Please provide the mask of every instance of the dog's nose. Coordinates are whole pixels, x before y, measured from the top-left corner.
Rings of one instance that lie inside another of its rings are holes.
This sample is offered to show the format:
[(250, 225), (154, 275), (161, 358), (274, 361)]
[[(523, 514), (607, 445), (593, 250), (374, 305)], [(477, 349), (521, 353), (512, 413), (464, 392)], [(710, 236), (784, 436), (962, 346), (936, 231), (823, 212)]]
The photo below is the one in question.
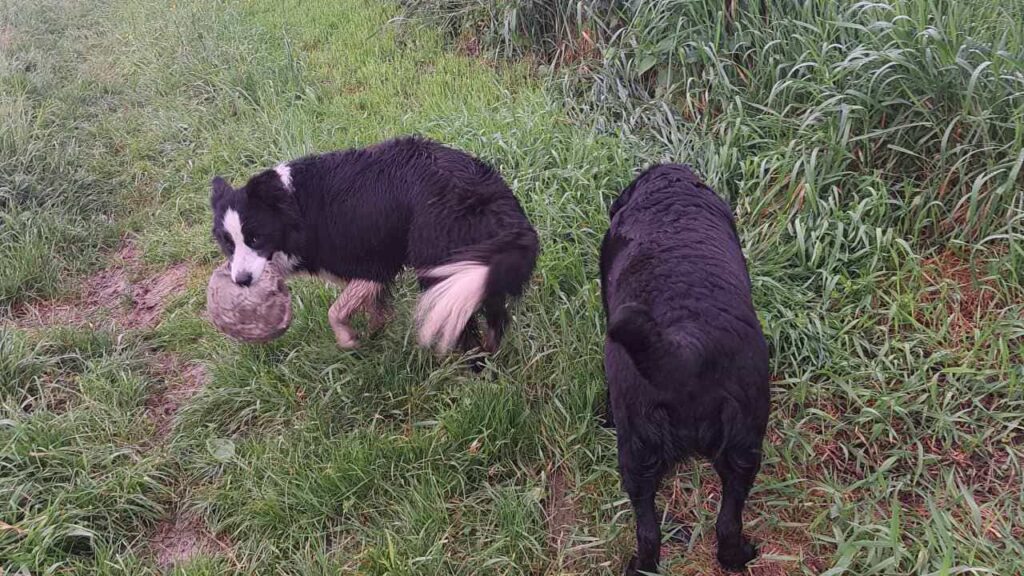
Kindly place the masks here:
[(252, 275), (247, 272), (243, 272), (238, 274), (236, 280), (235, 278), (235, 283), (241, 286), (246, 287), (250, 286), (252, 282)]

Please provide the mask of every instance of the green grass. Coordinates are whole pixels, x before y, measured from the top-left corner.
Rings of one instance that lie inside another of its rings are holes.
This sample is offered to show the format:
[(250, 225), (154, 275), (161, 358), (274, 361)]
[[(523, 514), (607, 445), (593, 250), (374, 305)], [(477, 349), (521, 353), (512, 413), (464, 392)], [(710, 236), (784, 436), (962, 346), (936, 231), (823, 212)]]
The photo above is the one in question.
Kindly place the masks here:
[[(147, 540), (157, 524), (178, 512), (196, 513), (228, 548), (179, 568), (181, 574), (461, 574), (616, 573), (632, 550), (632, 513), (618, 485), (613, 434), (597, 427), (592, 414), (603, 398), (597, 252), (609, 201), (642, 165), (664, 158), (694, 162), (734, 205), (751, 267), (757, 306), (773, 349), (774, 405), (765, 464), (746, 518), (764, 554), (754, 574), (1015, 574), (1024, 555), (1022, 314), (1021, 151), (1020, 28), (1009, 3), (891, 2), (894, 8), (792, 3), (769, 27), (743, 15), (729, 37), (709, 2), (653, 2), (601, 40), (618, 48), (580, 68), (551, 69), (461, 56), (438, 30), (396, 23), (401, 7), (380, 1), (130, 1), (0, 0), (0, 307), (7, 309), (74, 292), (77, 279), (104, 265), (122, 233), (135, 238), (147, 274), (181, 261), (202, 272), (218, 259), (209, 235), (208, 182), (217, 173), (239, 182), (257, 169), (306, 152), (366, 144), (415, 131), (477, 153), (504, 172), (541, 235), (543, 251), (531, 290), (515, 311), (515, 325), (486, 377), (415, 348), (409, 309), (415, 289), (403, 283), (397, 320), (357, 352), (337, 351), (325, 317), (335, 290), (305, 279), (292, 282), (296, 318), (286, 336), (266, 346), (233, 345), (204, 322), (202, 273), (167, 307), (158, 326), (124, 334), (73, 328), (34, 329), (0, 324), (0, 568), (38, 573), (156, 573)], [(708, 574), (717, 485), (710, 468), (693, 462), (665, 487), (661, 506), (695, 527), (691, 546), (669, 546), (663, 562), (667, 574)], [(172, 436), (157, 445), (145, 402), (162, 384), (152, 367), (156, 353), (204, 362), (212, 379), (178, 414)], [(569, 535), (556, 545), (546, 518), (553, 498), (572, 510)], [(560, 13), (541, 38), (572, 38), (579, 16)], [(664, 80), (654, 98), (641, 94), (640, 63)], [(900, 57), (906, 62), (885, 86), (860, 89), (865, 77), (889, 74)], [(997, 43), (1006, 55), (956, 51), (969, 42)], [(861, 66), (846, 60), (859, 42)], [(802, 60), (808, 74), (786, 80)]]

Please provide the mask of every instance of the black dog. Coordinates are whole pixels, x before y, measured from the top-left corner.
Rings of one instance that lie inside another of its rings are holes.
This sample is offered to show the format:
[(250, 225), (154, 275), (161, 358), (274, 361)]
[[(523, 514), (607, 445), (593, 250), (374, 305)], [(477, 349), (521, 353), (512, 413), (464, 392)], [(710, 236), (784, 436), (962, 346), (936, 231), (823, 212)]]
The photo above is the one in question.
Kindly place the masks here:
[(448, 350), (457, 342), (466, 351), (480, 344), (474, 315), (481, 307), (488, 327), (482, 348), (493, 353), (499, 346), (508, 318), (506, 299), (520, 295), (531, 276), (539, 250), (537, 236), (509, 187), (494, 169), (469, 155), (423, 138), (399, 138), (366, 148), (310, 156), (284, 163), (253, 176), (245, 186), (236, 190), (219, 177), (212, 181), (213, 234), (230, 263), (232, 279), (244, 286), (258, 279), (268, 261), (275, 261), (288, 273), (304, 272), (348, 283), (328, 315), (339, 347), (356, 347), (356, 335), (348, 320), (358, 310), (368, 311), (372, 328), (380, 325), (390, 316), (389, 287), (406, 265), (416, 270), (423, 292), (417, 310), (420, 344)]
[(601, 256), (602, 298), (608, 321), (605, 361), (609, 400), (609, 423), (617, 428), (620, 474), (635, 511), (637, 528), (637, 552), (626, 572), (657, 571), (661, 540), (654, 500), (661, 478), (677, 461), (695, 454), (710, 458), (722, 482), (722, 503), (717, 522), (718, 560), (728, 570), (741, 571), (757, 552), (742, 534), (742, 509), (760, 466), (761, 449), (770, 407), (768, 351), (752, 302), (750, 281), (730, 210), (689, 168), (677, 164), (651, 167), (626, 188), (610, 209), (611, 225), (603, 241)]

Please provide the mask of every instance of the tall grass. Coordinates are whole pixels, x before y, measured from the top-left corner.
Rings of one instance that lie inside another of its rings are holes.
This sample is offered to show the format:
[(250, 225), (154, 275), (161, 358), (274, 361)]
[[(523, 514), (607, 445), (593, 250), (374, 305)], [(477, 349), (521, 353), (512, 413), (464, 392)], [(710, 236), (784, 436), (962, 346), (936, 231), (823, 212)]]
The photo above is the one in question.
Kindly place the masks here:
[(618, 12), (625, 3), (621, 0), (599, 0), (588, 2), (569, 2), (549, 0), (400, 0), (408, 16), (432, 20), (451, 39), (464, 38), (468, 35), (477, 37), (504, 56), (513, 57), (535, 54), (554, 61), (571, 60), (576, 58), (579, 51), (588, 49), (592, 44), (607, 36), (619, 23)]
[(584, 3), (485, 1), (458, 3), (407, 0), (413, 14), (443, 14), (450, 27), (489, 32), (492, 45), (505, 54), (507, 46), (529, 44), (551, 56), (552, 44), (570, 43), (592, 60), (563, 69), (572, 103), (582, 115), (610, 132), (625, 133), (654, 146), (654, 156), (669, 156), (697, 164), (722, 193), (735, 197), (757, 197), (765, 207), (818, 219), (830, 216), (823, 206), (831, 198), (845, 206), (854, 206), (881, 189), (884, 203), (867, 223), (931, 245), (952, 240), (977, 240), (993, 233), (1019, 232), (1019, 215), (1024, 205), (1024, 20), (1020, 3), (998, 0), (968, 3), (936, 0), (893, 0), (882, 2), (773, 2), (768, 20), (742, 11), (731, 31), (725, 24), (722, 2), (710, 0), (661, 0), (616, 3), (607, 10), (583, 9)]

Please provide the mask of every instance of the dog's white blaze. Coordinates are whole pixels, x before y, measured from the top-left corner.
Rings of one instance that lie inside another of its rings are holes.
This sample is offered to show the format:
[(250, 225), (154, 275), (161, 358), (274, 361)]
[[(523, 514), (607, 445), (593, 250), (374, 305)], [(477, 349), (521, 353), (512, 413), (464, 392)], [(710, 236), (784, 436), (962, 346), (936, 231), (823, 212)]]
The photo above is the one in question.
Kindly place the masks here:
[(230, 264), (231, 279), (237, 282), (240, 275), (246, 272), (250, 274), (253, 284), (257, 281), (267, 263), (267, 259), (261, 256), (251, 248), (245, 244), (240, 215), (233, 209), (228, 209), (225, 213), (223, 220), (223, 227), (231, 237), (234, 244), (234, 249)]
[(465, 326), (484, 299), (488, 270), (487, 266), (479, 262), (465, 261), (437, 267), (420, 274), (424, 277), (437, 279), (444, 278), (423, 294), (417, 306), (416, 318), (419, 325), (419, 343), (427, 347), (436, 341), (439, 349), (444, 352), (451, 349)]
[(292, 189), (292, 180), (290, 166), (286, 163), (281, 163), (274, 168), (286, 190), (291, 191)]

